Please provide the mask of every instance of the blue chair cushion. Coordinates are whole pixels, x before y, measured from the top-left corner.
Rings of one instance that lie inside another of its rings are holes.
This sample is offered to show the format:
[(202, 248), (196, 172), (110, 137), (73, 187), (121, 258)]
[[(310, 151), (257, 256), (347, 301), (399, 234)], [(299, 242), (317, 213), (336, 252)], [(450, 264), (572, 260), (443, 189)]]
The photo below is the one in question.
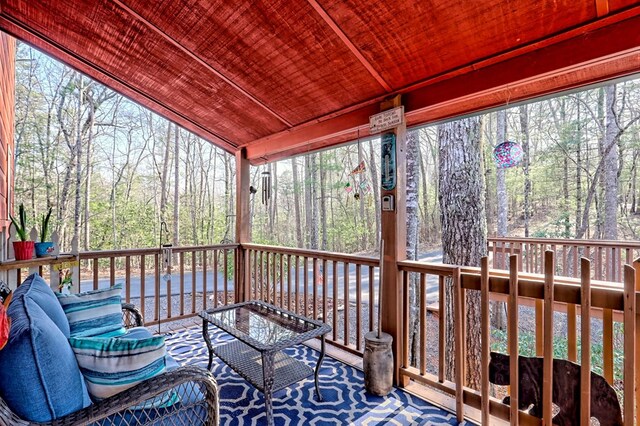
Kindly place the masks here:
[[(37, 422), (51, 421), (86, 407), (91, 404), (84, 380), (73, 352), (66, 337), (58, 326), (32, 297), (28, 297), (33, 292), (24, 290), (20, 292), (17, 291), (6, 313), (12, 322), (8, 344), (0, 353), (0, 395), (17, 415), (26, 420)], [(37, 282), (33, 279), (31, 287)]]
[(23, 295), (35, 302), (54, 323), (67, 338), (70, 336), (70, 330), (69, 323), (64, 312), (53, 291), (41, 276), (37, 274), (31, 274), (14, 292), (13, 298), (18, 298)]
[(74, 294), (55, 293), (69, 323), (71, 337), (112, 337), (122, 335), (126, 332), (122, 317), (121, 296), (122, 284), (117, 284), (113, 287)]

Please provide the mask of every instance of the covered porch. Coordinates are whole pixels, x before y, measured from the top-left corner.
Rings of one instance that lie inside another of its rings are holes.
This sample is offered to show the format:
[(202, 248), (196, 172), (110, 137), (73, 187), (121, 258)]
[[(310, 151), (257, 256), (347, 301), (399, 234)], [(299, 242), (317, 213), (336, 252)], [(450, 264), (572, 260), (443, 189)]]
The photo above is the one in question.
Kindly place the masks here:
[[(15, 261), (6, 243), (0, 270), (9, 286), (18, 286), (29, 272), (50, 273), (51, 286), (58, 285), (54, 265), (73, 262), (73, 291), (78, 292), (123, 283), (123, 299), (138, 306), (147, 326), (160, 333), (168, 332), (169, 351), (184, 364), (206, 366), (198, 314), (201, 310), (249, 300), (261, 300), (331, 325), (329, 359), (322, 373), (323, 387), (336, 389), (329, 408), (315, 402), (306, 382), (276, 397), (276, 423), (305, 421), (306, 411), (352, 424), (473, 421), (488, 424), (541, 424), (541, 420), (519, 410), (517, 394), (509, 406), (489, 394), (489, 300), (508, 302), (507, 353), (519, 354), (518, 316), (522, 309), (531, 310), (536, 321), (531, 328), (535, 355), (544, 357), (544, 421), (550, 423), (552, 414), (552, 333), (558, 312), (567, 325), (567, 360), (591, 367), (592, 353), (577, 342), (590, 340), (589, 318), (597, 322), (603, 333), (602, 376), (621, 391), (625, 424), (634, 424), (640, 390), (635, 386), (640, 360), (635, 349), (637, 332), (638, 243), (591, 240), (491, 239), (481, 268), (406, 260), (406, 184), (404, 140), (407, 128), (449, 119), (631, 75), (640, 71), (640, 7), (636, 2), (614, 1), (565, 2), (555, 5), (531, 1), (508, 7), (499, 2), (481, 6), (447, 2), (339, 3), (310, 1), (231, 5), (227, 3), (103, 1), (85, 3), (0, 0), (1, 88), (4, 104), (11, 105), (14, 40), (6, 34), (31, 44), (236, 156), (235, 241), (231, 244), (82, 252), (76, 243), (53, 259)], [(395, 201), (381, 213), (381, 237), (385, 242), (381, 277), (379, 259), (367, 256), (253, 244), (250, 237), (250, 167), (335, 146), (376, 134), (368, 121), (373, 114), (399, 108), (402, 120), (383, 131), (396, 137), (394, 185), (381, 193)], [(388, 398), (373, 398), (363, 392), (361, 367), (365, 333), (379, 327), (393, 337), (394, 389)], [(219, 363), (213, 370), (221, 390), (221, 421), (234, 422), (238, 409), (247, 420), (261, 422), (260, 397)], [(482, 299), (482, 388), (466, 387), (466, 325), (472, 318), (465, 307), (468, 296)], [(4, 108), (0, 138), (3, 148), (3, 242), (10, 233), (7, 213), (12, 210), (12, 108)], [(293, 348), (293, 355), (307, 361), (317, 355), (307, 346)], [(409, 303), (409, 281), (418, 281), (417, 304)], [(518, 362), (510, 362), (511, 386), (518, 388)], [(454, 330), (446, 330), (444, 311), (453, 311)], [(590, 400), (591, 389), (583, 375), (582, 400)], [(416, 324), (418, 334), (410, 344), (410, 324)], [(613, 330), (622, 324), (625, 330), (619, 342)], [(454, 289), (448, 301), (446, 286)], [(456, 366), (447, 372), (447, 360)]]

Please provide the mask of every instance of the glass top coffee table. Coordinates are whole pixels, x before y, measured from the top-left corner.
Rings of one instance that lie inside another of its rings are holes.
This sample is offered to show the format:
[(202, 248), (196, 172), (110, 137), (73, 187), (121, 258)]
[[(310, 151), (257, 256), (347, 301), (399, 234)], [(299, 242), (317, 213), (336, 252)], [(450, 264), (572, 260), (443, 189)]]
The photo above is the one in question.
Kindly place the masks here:
[[(240, 375), (264, 394), (267, 419), (269, 425), (273, 425), (272, 394), (275, 392), (314, 374), (317, 397), (322, 400), (318, 382), (319, 369), (325, 354), (325, 334), (332, 330), (329, 325), (296, 314), (261, 301), (248, 301), (207, 310), (198, 314), (203, 320), (203, 336), (209, 351), (209, 359), (208, 370), (212, 367), (213, 353)], [(321, 351), (314, 371), (306, 364), (283, 353), (283, 349), (299, 344), (315, 337), (321, 337)], [(209, 323), (215, 326), (238, 339), (228, 343), (214, 347), (209, 336)]]

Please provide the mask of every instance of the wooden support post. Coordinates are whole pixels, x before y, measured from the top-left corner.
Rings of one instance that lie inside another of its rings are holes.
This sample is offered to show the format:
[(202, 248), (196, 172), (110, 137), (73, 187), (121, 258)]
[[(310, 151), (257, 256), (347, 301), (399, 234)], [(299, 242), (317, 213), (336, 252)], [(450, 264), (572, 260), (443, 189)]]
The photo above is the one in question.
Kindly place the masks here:
[[(402, 358), (403, 339), (402, 328), (402, 311), (403, 294), (401, 273), (398, 269), (397, 262), (406, 258), (406, 153), (405, 146), (406, 126), (404, 123), (393, 129), (385, 131), (385, 133), (394, 133), (396, 138), (395, 151), (395, 162), (396, 186), (391, 190), (381, 190), (381, 197), (390, 196), (394, 199), (394, 209), (381, 211), (381, 232), (384, 243), (384, 264), (382, 280), (383, 285), (380, 303), (382, 311), (381, 320), (382, 331), (391, 335), (393, 339), (392, 349), (394, 360), (394, 384), (402, 386), (407, 384), (409, 378), (404, 378), (401, 383), (400, 369)], [(381, 103), (381, 111), (401, 106), (401, 96), (397, 95), (390, 99)]]
[(553, 416), (552, 390), (553, 386), (553, 327), (554, 284), (555, 264), (555, 252), (549, 250), (545, 252), (544, 265), (545, 276), (544, 293), (544, 330), (543, 335), (544, 339), (543, 378), (543, 397), (542, 401), (543, 417), (543, 424), (551, 425), (551, 420)]
[[(580, 422), (581, 426), (590, 426), (591, 400), (591, 344), (590, 322), (591, 300), (591, 268), (590, 261), (583, 257), (581, 260), (581, 364), (581, 375), (580, 384), (581, 388), (580, 395), (581, 418)], [(575, 254), (577, 257), (577, 249)]]
[(519, 283), (517, 261), (517, 255), (509, 256), (509, 263), (510, 267), (509, 271), (508, 322), (508, 350), (510, 358), (510, 424), (517, 426), (519, 422), (519, 356), (518, 343), (519, 339), (518, 324), (518, 309)]
[[(640, 351), (636, 350), (635, 355), (635, 368), (636, 374), (635, 397), (636, 409), (640, 410), (640, 374), (638, 374), (640, 367)], [(640, 293), (640, 258), (634, 260), (633, 265), (636, 273), (635, 278), (635, 291)], [(635, 320), (635, 331), (636, 345), (640, 338), (639, 334), (640, 332), (640, 317), (636, 311)]]
[(636, 345), (635, 333), (636, 309), (636, 296), (635, 292), (636, 284), (636, 271), (631, 265), (624, 265), (624, 331), (624, 381), (625, 385), (623, 393), (624, 406), (623, 407), (623, 422), (626, 426), (634, 424), (635, 415), (635, 411), (634, 407), (635, 403), (635, 373), (634, 368)]
[(250, 242), (250, 169), (250, 164), (247, 158), (246, 148), (242, 148), (237, 151), (235, 156), (236, 162), (236, 241), (239, 245), (236, 251), (235, 261), (236, 281), (234, 287), (236, 303), (248, 300), (250, 297), (250, 270), (248, 264), (249, 260), (243, 245)]

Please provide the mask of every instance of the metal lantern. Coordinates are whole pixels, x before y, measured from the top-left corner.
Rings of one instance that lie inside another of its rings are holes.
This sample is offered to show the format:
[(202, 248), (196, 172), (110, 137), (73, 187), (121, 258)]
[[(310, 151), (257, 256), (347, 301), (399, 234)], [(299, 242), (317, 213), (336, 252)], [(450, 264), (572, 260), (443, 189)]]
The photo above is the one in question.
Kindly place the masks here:
[(522, 147), (515, 142), (509, 141), (505, 141), (496, 146), (493, 151), (493, 158), (497, 168), (504, 169), (513, 167), (518, 165), (523, 158), (524, 153)]

